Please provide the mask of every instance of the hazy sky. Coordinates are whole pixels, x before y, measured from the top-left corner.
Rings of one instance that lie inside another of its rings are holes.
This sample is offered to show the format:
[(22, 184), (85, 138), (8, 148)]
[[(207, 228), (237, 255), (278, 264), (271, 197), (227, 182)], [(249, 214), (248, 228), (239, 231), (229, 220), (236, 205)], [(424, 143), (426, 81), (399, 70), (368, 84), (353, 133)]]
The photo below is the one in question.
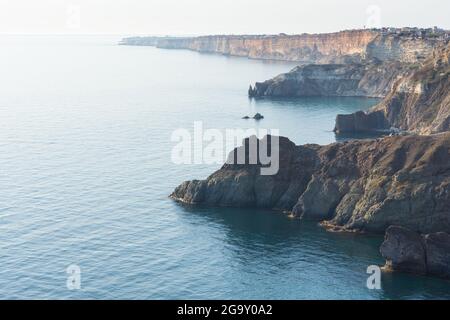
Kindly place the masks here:
[(280, 0), (0, 0), (0, 33), (27, 33), (128, 34), (183, 35), (206, 34), (241, 34), (325, 32), (347, 29), (362, 28), (366, 25), (371, 26), (439, 26), (450, 30), (450, 1), (445, 0)]

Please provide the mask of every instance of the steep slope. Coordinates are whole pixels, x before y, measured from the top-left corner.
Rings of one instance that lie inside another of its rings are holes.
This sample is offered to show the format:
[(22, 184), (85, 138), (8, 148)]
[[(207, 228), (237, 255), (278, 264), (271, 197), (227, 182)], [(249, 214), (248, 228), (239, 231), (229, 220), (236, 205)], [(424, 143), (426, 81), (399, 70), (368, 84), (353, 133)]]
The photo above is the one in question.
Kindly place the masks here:
[(408, 66), (397, 62), (379, 63), (374, 62), (365, 64), (313, 65), (309, 65), (296, 67), (288, 73), (280, 75), (270, 80), (260, 83), (256, 83), (254, 87), (249, 90), (249, 96), (254, 97), (292, 97), (315, 96), (352, 96), (375, 97), (384, 97), (388, 94), (398, 77), (403, 76), (408, 70)]
[(450, 234), (442, 232), (430, 234), (421, 235), (404, 228), (396, 226), (392, 226), (387, 229), (386, 234), (385, 241), (381, 247), (381, 253), (386, 260), (385, 270), (392, 271), (396, 271), (440, 277), (446, 279), (450, 279)]
[[(403, 130), (426, 134), (441, 132), (450, 130), (450, 66), (449, 62), (450, 50), (450, 44), (436, 50), (426, 61), (405, 77), (397, 81), (390, 92), (382, 102), (367, 113), (359, 113), (351, 115), (341, 115), (337, 116), (335, 131), (339, 133), (345, 132), (374, 131), (386, 129), (393, 127)], [(371, 121), (376, 117), (377, 121)]]
[(450, 133), (429, 136), (392, 137), (376, 140), (354, 141), (323, 146), (312, 145), (296, 146), (286, 138), (280, 138), (280, 170), (275, 176), (264, 176), (260, 174), (261, 165), (245, 165), (228, 164), (205, 180), (185, 182), (176, 189), (170, 197), (185, 203), (218, 206), (267, 208), (290, 212), (293, 216), (327, 221), (323, 225), (333, 230), (350, 230), (382, 232), (391, 225), (398, 225), (423, 233), (443, 231), (450, 233)]
[(242, 36), (208, 36), (180, 39), (164, 39), (158, 42), (157, 47), (171, 49), (187, 49), (207, 53), (218, 53), (228, 55), (245, 57), (257, 59), (294, 61), (306, 64), (309, 63), (333, 63), (356, 62), (360, 61), (365, 54), (366, 49), (369, 43), (377, 37), (378, 33), (367, 30), (356, 30), (325, 34), (282, 35)]

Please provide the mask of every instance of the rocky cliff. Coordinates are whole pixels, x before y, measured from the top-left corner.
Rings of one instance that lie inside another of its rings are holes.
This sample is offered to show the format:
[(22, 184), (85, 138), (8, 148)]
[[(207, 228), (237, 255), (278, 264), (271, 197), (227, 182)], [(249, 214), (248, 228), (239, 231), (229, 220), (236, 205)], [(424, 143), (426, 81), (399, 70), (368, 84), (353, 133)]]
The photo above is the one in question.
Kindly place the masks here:
[[(431, 80), (436, 81), (436, 75), (441, 73), (441, 81), (447, 73), (448, 61), (448, 55), (438, 51), (447, 45), (448, 39), (435, 40), (380, 33), (375, 36), (367, 45), (360, 59), (346, 60), (347, 63), (335, 64), (324, 64), (324, 61), (312, 61), (312, 64), (302, 65), (289, 72), (263, 82), (257, 82), (249, 91), (249, 97), (290, 97), (313, 96), (357, 96), (385, 98), (387, 96), (396, 103), (402, 98), (393, 96), (395, 90), (404, 93), (409, 91), (415, 93), (425, 91), (432, 92), (438, 88), (431, 85), (431, 81), (424, 86), (424, 82)], [(361, 113), (347, 116), (339, 115), (336, 127), (336, 132), (351, 132), (362, 130), (368, 124), (368, 131), (390, 129), (395, 123), (394, 118), (401, 119), (395, 113), (395, 107), (391, 107), (391, 112), (387, 111), (387, 118), (383, 119), (378, 111), (384, 108), (380, 107), (375, 110), (376, 115), (365, 115)], [(433, 132), (445, 131), (441, 129)], [(445, 91), (446, 87), (439, 90)], [(440, 62), (435, 61), (440, 58)], [(439, 66), (433, 68), (429, 66)]]
[(442, 39), (436, 37), (418, 36), (417, 31), (406, 33), (398, 31), (390, 32), (379, 30), (351, 30), (325, 34), (277, 35), (225, 35), (194, 37), (169, 37), (159, 38), (156, 42), (148, 41), (143, 36), (139, 42), (134, 38), (124, 39), (122, 44), (137, 45), (142, 45), (147, 42), (160, 48), (173, 49), (186, 49), (208, 53), (215, 53), (259, 59), (294, 61), (304, 64), (329, 64), (360, 63), (367, 60), (396, 61), (411, 63), (417, 62), (427, 56)]
[(376, 38), (378, 33), (370, 31), (344, 31), (339, 33), (323, 34), (286, 35), (264, 36), (209, 36), (181, 39), (166, 39), (159, 42), (157, 46), (161, 48), (178, 49), (188, 49), (200, 52), (215, 53), (259, 59), (294, 61), (302, 63), (334, 63), (353, 62), (360, 61), (365, 54), (368, 44)]
[(315, 96), (352, 96), (375, 97), (383, 98), (389, 93), (394, 83), (402, 76), (408, 72), (409, 68), (407, 65), (397, 62), (392, 62), (380, 63), (372, 60), (372, 63), (360, 64), (328, 64), (322, 65), (318, 64), (301, 66), (295, 68), (291, 71), (264, 82), (256, 83), (254, 87), (250, 89), (249, 94), (252, 97), (292, 97)]
[(450, 44), (434, 51), (432, 55), (423, 63), (395, 82), (392, 88), (383, 101), (367, 113), (360, 112), (352, 115), (338, 115), (336, 122), (335, 132), (354, 132), (383, 130), (392, 127), (407, 131), (412, 131), (423, 134), (430, 134), (450, 130), (450, 66), (449, 62), (450, 52)]
[[(383, 232), (391, 225), (399, 225), (421, 233), (450, 231), (450, 133), (429, 136), (390, 137), (385, 139), (354, 141), (325, 146), (311, 145), (297, 146), (286, 138), (280, 138), (280, 170), (275, 176), (264, 176), (260, 174), (261, 164), (227, 164), (204, 181), (188, 181), (179, 186), (170, 197), (179, 201), (191, 204), (203, 204), (211, 206), (254, 207), (280, 210), (288, 212), (294, 216), (324, 221), (322, 225), (331, 230), (339, 230)], [(236, 149), (230, 157), (243, 150)]]
[(437, 276), (443, 278), (450, 279), (450, 235), (444, 232), (422, 235), (402, 227), (392, 226), (387, 229), (385, 241), (380, 249), (381, 253), (386, 260), (385, 270), (390, 271), (398, 271), (426, 275)]

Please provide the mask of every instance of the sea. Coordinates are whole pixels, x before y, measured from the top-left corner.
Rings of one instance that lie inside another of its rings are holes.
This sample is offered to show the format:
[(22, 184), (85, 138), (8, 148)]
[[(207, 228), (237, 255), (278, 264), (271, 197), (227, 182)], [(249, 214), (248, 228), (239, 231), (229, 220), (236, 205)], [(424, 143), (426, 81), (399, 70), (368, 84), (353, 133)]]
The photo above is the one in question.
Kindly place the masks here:
[[(336, 114), (365, 110), (377, 103), (377, 99), (347, 98), (248, 99), (247, 91), (250, 84), (268, 79), (296, 67), (293, 63), (254, 60), (188, 51), (117, 45), (122, 36), (34, 35), (1, 35), (0, 40), (0, 299), (365, 299), (450, 299), (450, 282), (431, 278), (400, 274), (382, 274), (380, 290), (371, 290), (367, 285), (369, 267), (385, 264), (378, 250), (384, 236), (328, 233), (312, 221), (300, 221), (270, 210), (195, 207), (179, 205), (167, 197), (184, 180), (203, 179), (221, 167), (221, 163), (178, 163), (173, 159), (174, 131), (194, 132), (195, 123), (201, 123), (203, 128), (224, 132), (228, 129), (276, 130), (296, 143), (330, 144), (340, 140), (332, 131)], [(258, 121), (241, 119), (261, 112), (265, 119)]]

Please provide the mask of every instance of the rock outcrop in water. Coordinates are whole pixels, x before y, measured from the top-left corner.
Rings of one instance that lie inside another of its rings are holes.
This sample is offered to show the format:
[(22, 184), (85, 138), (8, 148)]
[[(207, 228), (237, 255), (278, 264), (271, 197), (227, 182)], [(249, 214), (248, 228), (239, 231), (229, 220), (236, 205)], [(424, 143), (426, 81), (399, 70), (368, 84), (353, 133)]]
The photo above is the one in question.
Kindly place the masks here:
[(386, 270), (406, 272), (410, 273), (435, 276), (450, 279), (450, 234), (442, 232), (424, 235), (419, 234), (398, 226), (392, 226), (387, 229), (385, 241), (381, 248), (381, 253), (387, 261), (385, 268)]
[(421, 233), (450, 232), (450, 133), (428, 136), (389, 137), (385, 139), (353, 141), (325, 146), (311, 145), (297, 146), (286, 138), (280, 138), (280, 152), (279, 173), (273, 176), (264, 176), (260, 174), (261, 165), (243, 164), (245, 165), (227, 164), (204, 181), (195, 181), (185, 182), (175, 190), (171, 197), (182, 202), (192, 204), (203, 204), (211, 206), (254, 207), (286, 211), (294, 216), (324, 221), (323, 225), (330, 230), (384, 232), (390, 225), (398, 225)]
[(396, 81), (392, 89), (383, 101), (368, 112), (349, 115), (341, 115), (337, 116), (335, 131), (339, 133), (348, 132), (364, 132), (381, 130), (393, 127), (422, 134), (431, 134), (450, 130), (450, 45), (436, 50), (426, 61), (406, 76)]

